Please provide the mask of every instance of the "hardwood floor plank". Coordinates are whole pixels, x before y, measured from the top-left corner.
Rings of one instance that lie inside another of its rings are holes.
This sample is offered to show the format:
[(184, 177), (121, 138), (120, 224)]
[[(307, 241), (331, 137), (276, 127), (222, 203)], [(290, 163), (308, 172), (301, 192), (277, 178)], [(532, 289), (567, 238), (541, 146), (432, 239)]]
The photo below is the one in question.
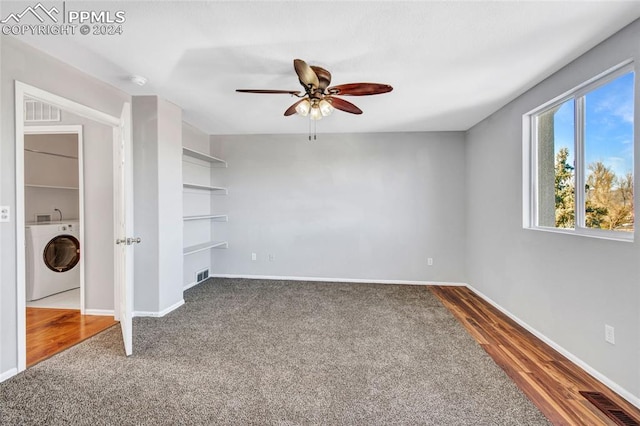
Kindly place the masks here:
[(79, 310), (40, 308), (27, 308), (26, 315), (26, 324), (27, 368), (92, 336), (118, 323), (110, 316), (81, 315)]
[(640, 423), (640, 410), (570, 361), (467, 288), (459, 287), (434, 286), (430, 289), (461, 323), (469, 333), (485, 350), (523, 392), (543, 413), (555, 425), (616, 425), (578, 392), (586, 390), (601, 392), (624, 409)]

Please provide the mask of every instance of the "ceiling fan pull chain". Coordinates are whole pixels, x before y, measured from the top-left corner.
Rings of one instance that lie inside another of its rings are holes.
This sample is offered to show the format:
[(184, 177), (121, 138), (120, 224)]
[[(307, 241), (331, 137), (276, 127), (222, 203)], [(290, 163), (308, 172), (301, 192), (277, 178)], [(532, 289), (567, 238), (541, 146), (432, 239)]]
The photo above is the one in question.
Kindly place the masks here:
[(308, 121), (308, 139), (310, 143), (311, 140), (311, 120), (309, 116)]

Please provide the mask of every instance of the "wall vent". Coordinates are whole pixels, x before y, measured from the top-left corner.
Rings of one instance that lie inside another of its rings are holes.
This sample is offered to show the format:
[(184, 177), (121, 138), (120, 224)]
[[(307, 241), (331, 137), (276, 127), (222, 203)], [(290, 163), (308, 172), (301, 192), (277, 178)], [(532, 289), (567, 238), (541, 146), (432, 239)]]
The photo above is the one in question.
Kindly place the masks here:
[(61, 121), (61, 113), (59, 108), (31, 98), (25, 98), (24, 105), (24, 112), (25, 122), (57, 122)]
[(579, 393), (583, 396), (617, 425), (622, 426), (640, 426), (640, 423), (622, 408), (602, 393), (596, 392), (580, 391)]
[(196, 282), (201, 282), (205, 280), (209, 277), (209, 269), (205, 269), (196, 273)]

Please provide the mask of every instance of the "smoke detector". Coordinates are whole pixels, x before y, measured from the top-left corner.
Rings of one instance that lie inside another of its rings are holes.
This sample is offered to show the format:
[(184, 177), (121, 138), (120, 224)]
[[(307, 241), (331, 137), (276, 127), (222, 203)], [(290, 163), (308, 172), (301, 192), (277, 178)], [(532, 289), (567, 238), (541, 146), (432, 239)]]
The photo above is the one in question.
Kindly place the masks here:
[(147, 83), (147, 79), (145, 77), (137, 75), (133, 75), (130, 77), (130, 81), (135, 84), (139, 86), (143, 86)]

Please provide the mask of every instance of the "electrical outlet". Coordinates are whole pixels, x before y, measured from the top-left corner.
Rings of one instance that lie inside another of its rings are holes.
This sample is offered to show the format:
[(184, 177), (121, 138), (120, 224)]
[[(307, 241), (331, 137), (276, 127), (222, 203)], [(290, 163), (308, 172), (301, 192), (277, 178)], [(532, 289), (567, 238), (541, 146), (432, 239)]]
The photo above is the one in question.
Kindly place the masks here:
[(10, 207), (8, 206), (0, 206), (0, 222), (9, 222), (10, 220)]
[(269, 254), (268, 257), (269, 261), (273, 262), (275, 259), (275, 255), (273, 254)]
[(429, 266), (433, 266), (433, 258), (428, 258), (427, 261), (427, 265)]
[(251, 259), (252, 261), (256, 261), (257, 259), (257, 254), (255, 253), (251, 253)]
[(614, 327), (607, 325), (605, 325), (605, 341), (613, 345), (615, 344), (615, 332)]

